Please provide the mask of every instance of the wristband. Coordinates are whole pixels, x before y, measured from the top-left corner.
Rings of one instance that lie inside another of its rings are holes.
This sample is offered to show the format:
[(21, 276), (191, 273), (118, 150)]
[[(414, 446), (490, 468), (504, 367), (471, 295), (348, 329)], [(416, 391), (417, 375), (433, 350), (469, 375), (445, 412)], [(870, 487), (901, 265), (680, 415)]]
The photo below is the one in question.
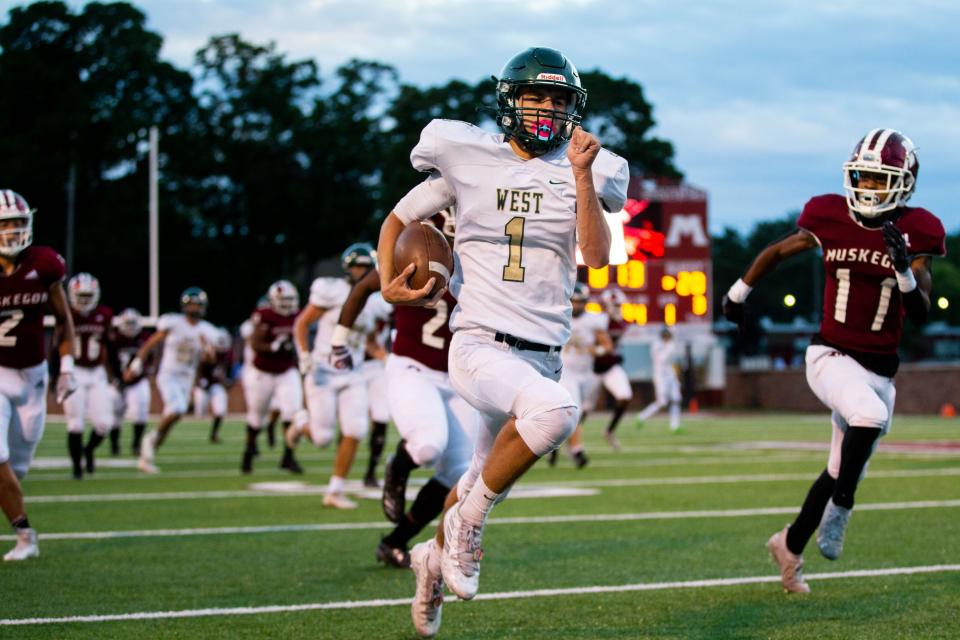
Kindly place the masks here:
[(727, 294), (728, 298), (733, 302), (738, 304), (742, 304), (752, 290), (752, 287), (746, 284), (742, 279), (738, 279), (730, 288)]
[(74, 373), (74, 357), (71, 355), (63, 355), (60, 359), (60, 373)]
[(134, 357), (131, 361), (128, 366), (128, 370), (135, 376), (139, 376), (142, 372), (143, 368), (143, 364), (142, 360), (138, 357)]
[(895, 272), (899, 290), (903, 293), (908, 293), (917, 287), (917, 282), (911, 268), (909, 268), (903, 272)]
[(339, 324), (333, 330), (331, 338), (331, 347), (346, 346), (351, 329)]

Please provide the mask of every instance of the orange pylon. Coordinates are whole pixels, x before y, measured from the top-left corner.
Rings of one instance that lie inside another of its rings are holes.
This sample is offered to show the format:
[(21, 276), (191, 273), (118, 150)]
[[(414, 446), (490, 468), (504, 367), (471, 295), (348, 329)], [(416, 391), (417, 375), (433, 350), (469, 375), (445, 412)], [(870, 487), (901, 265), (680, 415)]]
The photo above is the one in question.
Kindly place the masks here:
[(948, 402), (943, 404), (939, 412), (941, 417), (947, 418), (951, 418), (956, 417), (957, 414), (954, 405)]

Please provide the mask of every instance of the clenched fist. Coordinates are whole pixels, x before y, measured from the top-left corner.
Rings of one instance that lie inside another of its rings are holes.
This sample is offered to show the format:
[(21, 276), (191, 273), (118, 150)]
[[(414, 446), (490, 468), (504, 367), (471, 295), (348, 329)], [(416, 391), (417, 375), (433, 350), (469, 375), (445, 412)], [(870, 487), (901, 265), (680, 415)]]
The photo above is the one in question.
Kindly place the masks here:
[(567, 156), (571, 164), (574, 171), (585, 171), (590, 169), (599, 152), (601, 145), (598, 138), (586, 132), (578, 125), (574, 130), (569, 142), (567, 150)]

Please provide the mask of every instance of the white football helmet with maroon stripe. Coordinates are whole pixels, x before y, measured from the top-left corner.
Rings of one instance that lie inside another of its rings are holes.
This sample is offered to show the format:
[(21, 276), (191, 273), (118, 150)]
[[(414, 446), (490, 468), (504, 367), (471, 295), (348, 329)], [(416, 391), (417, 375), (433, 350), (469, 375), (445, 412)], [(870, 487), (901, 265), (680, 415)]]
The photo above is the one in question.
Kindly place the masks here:
[[(892, 129), (873, 129), (859, 141), (849, 159), (844, 165), (844, 188), (849, 209), (866, 220), (876, 218), (905, 204), (915, 189), (919, 166), (916, 149), (912, 141), (900, 132)], [(885, 188), (864, 188), (859, 184), (863, 173), (870, 173), (885, 179)]]
[(0, 194), (0, 255), (10, 258), (14, 258), (32, 243), (32, 226), (34, 210), (30, 208), (25, 199), (17, 193), (8, 189), (1, 189)]
[(271, 285), (268, 291), (267, 297), (270, 307), (277, 313), (284, 316), (288, 316), (296, 314), (299, 310), (300, 302), (298, 290), (289, 280), (278, 280)]
[(90, 274), (85, 272), (80, 272), (69, 279), (67, 286), (67, 293), (69, 304), (73, 309), (82, 314), (87, 314), (94, 310), (98, 305), (101, 293), (98, 279)]

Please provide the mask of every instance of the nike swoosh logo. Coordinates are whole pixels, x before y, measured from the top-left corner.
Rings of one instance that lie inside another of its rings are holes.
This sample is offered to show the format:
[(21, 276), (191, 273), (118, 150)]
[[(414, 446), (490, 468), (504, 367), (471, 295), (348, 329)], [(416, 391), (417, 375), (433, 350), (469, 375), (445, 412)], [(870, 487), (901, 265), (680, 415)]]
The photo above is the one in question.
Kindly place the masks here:
[(486, 494), (484, 494), (484, 498), (489, 501), (492, 501), (496, 499), (496, 496), (489, 496)]
[(562, 366), (553, 372), (556, 374), (559, 373), (562, 371)]
[(564, 184), (567, 182), (562, 180), (559, 181), (549, 180), (549, 184), (556, 184), (554, 185)]

